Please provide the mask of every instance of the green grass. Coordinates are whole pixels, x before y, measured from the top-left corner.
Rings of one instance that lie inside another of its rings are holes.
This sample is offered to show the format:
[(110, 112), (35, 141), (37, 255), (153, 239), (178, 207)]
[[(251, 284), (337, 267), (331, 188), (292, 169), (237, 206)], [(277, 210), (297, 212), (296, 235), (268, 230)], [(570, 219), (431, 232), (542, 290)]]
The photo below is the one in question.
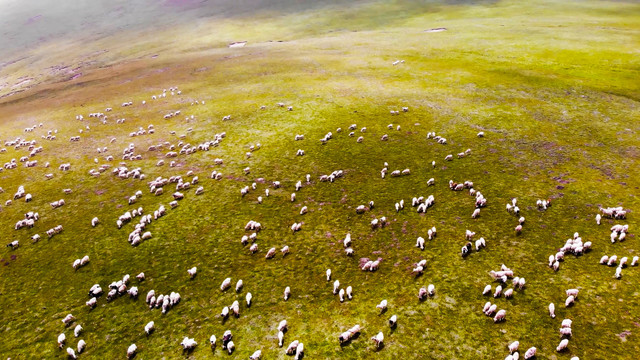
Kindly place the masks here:
[[(148, 25), (50, 39), (11, 56), (26, 59), (0, 69), (0, 78), (10, 82), (26, 75), (35, 79), (25, 91), (0, 99), (1, 139), (36, 139), (45, 150), (36, 156), (38, 167), (0, 171), (0, 223), (2, 243), (20, 240), (18, 250), (0, 249), (0, 355), (14, 359), (65, 358), (55, 340), (64, 330), (72, 347), (77, 341), (60, 320), (70, 312), (83, 327), (87, 348), (83, 358), (124, 358), (128, 345), (137, 343), (139, 359), (227, 357), (219, 346), (213, 353), (206, 344), (210, 335), (232, 330), (237, 349), (232, 358), (246, 358), (260, 348), (265, 359), (287, 358), (277, 344), (276, 323), (285, 318), (290, 323), (284, 346), (297, 339), (304, 343), (308, 359), (365, 358), (504, 359), (509, 342), (520, 340), (522, 350), (537, 346), (539, 359), (600, 358), (634, 359), (638, 352), (638, 268), (626, 268), (620, 281), (613, 278), (615, 269), (597, 265), (601, 255), (638, 256), (637, 219), (639, 177), (639, 56), (640, 8), (637, 3), (591, 1), (459, 2), (361, 2), (350, 5), (295, 6), (295, 11), (276, 13), (256, 5), (256, 11), (195, 20), (191, 23), (167, 15), (169, 28), (150, 31)], [(148, 226), (154, 237), (135, 248), (125, 242), (133, 224), (117, 229), (115, 222), (136, 189), (145, 193), (137, 204), (148, 213), (171, 201), (172, 184), (158, 197), (149, 194), (146, 181), (117, 179), (108, 171), (93, 179), (87, 171), (107, 162), (94, 149), (107, 145), (117, 167), (122, 149), (133, 142), (144, 160), (127, 162), (128, 168), (141, 167), (148, 179), (195, 172), (206, 192), (198, 197), (191, 188), (178, 207)], [(488, 273), (505, 263), (528, 282), (512, 299), (490, 299), (507, 311), (507, 321), (497, 325), (481, 313), (484, 286), (492, 281)], [(139, 299), (119, 298), (107, 304), (103, 296), (91, 312), (84, 304), (89, 287), (145, 271)], [(166, 141), (199, 144), (224, 130), (228, 135), (218, 148), (176, 158), (180, 167), (154, 166), (165, 152), (146, 152), (147, 146)], [(568, 255), (557, 274), (546, 266), (547, 260), (576, 230), (594, 249), (578, 259)], [(490, 204), (474, 221), (472, 196), (447, 189), (447, 181), (472, 180)], [(182, 302), (164, 315), (145, 306), (144, 297), (151, 288), (158, 293), (181, 292)], [(253, 218), (265, 226), (258, 236), (259, 254), (252, 255), (240, 243), (244, 224)], [(409, 207), (396, 214), (394, 202), (434, 194), (437, 204), (422, 216)], [(487, 248), (462, 260), (459, 254), (466, 228), (487, 239)], [(631, 209), (627, 221), (595, 223), (598, 206), (619, 206)], [(340, 303), (323, 276), (328, 267), (343, 286), (353, 286), (354, 300)], [(258, 205), (266, 184), (242, 198), (239, 190), (259, 178), (284, 184)], [(556, 354), (561, 319), (574, 319), (573, 334), (567, 353)], [(522, 235), (513, 233), (518, 220), (504, 211), (505, 204), (516, 196), (526, 222)], [(631, 231), (625, 242), (610, 244), (608, 230), (612, 223), (628, 223)], [(82, 76), (74, 80), (46, 72), (50, 65), (81, 66)], [(32, 209), (42, 216), (33, 229), (12, 230), (15, 222)], [(364, 327), (360, 338), (341, 348), (337, 335), (356, 324)], [(35, 200), (3, 206), (22, 183)], [(242, 293), (221, 292), (218, 285), (227, 277), (245, 282)], [(222, 321), (218, 312), (238, 298), (242, 316)], [(386, 161), (392, 170), (410, 168), (411, 176), (381, 179), (379, 173)], [(384, 258), (377, 272), (361, 272), (357, 263), (362, 258)], [(439, 234), (422, 252), (413, 245), (433, 225)], [(579, 301), (567, 310), (562, 306), (567, 288), (580, 288)], [(432, 283), (436, 288), (436, 297), (419, 303), (417, 289)], [(175, 84), (184, 94), (153, 101), (150, 97)], [(319, 176), (342, 168), (346, 176), (333, 183), (318, 183)], [(264, 260), (267, 249), (289, 245), (289, 256)], [(185, 335), (200, 343), (192, 354), (183, 354), (179, 344)], [(86, 115), (113, 106), (107, 126)], [(347, 232), (351, 232), (356, 256), (346, 257), (341, 242)], [(157, 133), (129, 139), (127, 133), (153, 123)], [(391, 225), (372, 232), (369, 224), (373, 216), (387, 216)], [(1, 164), (29, 153), (9, 147), (0, 157)], [(424, 257), (428, 262), (424, 276), (413, 278), (411, 266)], [(313, 178), (290, 203), (290, 192), (307, 173)], [(386, 346), (377, 353), (369, 338), (383, 330)], [(553, 198), (553, 206), (543, 213), (535, 209), (536, 199)], [(445, 155), (471, 149), (472, 156), (444, 163)], [(429, 130), (445, 136), (449, 143), (443, 146), (425, 138)], [(354, 208), (373, 199), (374, 210), (358, 216)], [(71, 263), (86, 254), (92, 261), (76, 272)], [(61, 223), (65, 231), (48, 240), (44, 231)], [(347, 129), (352, 122), (369, 130), (350, 138)], [(232, 40), (249, 40), (245, 48), (229, 49), (224, 46)], [(57, 140), (50, 142), (39, 137), (51, 129), (58, 129)], [(386, 319), (398, 314), (399, 328), (390, 332)], [(383, 299), (389, 300), (389, 310), (381, 316), (375, 307)], [(557, 304), (557, 319), (550, 319), (546, 309), (549, 302)], [(226, 178), (217, 182), (208, 178), (212, 170), (222, 170)], [(152, 319), (157, 331), (147, 338), (142, 329)], [(68, 204), (52, 211), (49, 203), (62, 197)], [(186, 269), (197, 265), (198, 277), (189, 281)], [(258, 143), (263, 147), (247, 159), (248, 146)], [(163, 114), (180, 109), (181, 116), (164, 121)], [(318, 140), (330, 130), (335, 136), (324, 146)], [(27, 134), (21, 129), (42, 122), (45, 126)], [(251, 309), (243, 305), (246, 292), (254, 294)], [(302, 220), (302, 230), (292, 235), (289, 226)], [(422, 30), (445, 26), (449, 31), (428, 34)], [(286, 285), (293, 289), (290, 301), (281, 299)], [(404, 105), (411, 109), (397, 116), (388, 114)], [(56, 170), (65, 161), (73, 164), (70, 172)], [(274, 105), (279, 101), (295, 107), (291, 112)], [(32, 245), (29, 237), (38, 232), (44, 239)], [(94, 215), (102, 221), (95, 229), (89, 225)], [(136, 104), (126, 109), (118, 105), (129, 99)], [(386, 129), (389, 123), (401, 125), (401, 131)], [(293, 141), (294, 134), (305, 134), (304, 141)], [(214, 166), (214, 158), (224, 158), (223, 166)], [(76, 114), (85, 114), (85, 122), (73, 120)], [(305, 149), (306, 156), (295, 157), (296, 149)], [(431, 176), (437, 180), (432, 188), (425, 183)], [(190, 106), (195, 99), (206, 101), (205, 105)], [(80, 134), (78, 144), (67, 139)], [(310, 213), (298, 215), (305, 204)], [(103, 55), (87, 55), (107, 48)]]

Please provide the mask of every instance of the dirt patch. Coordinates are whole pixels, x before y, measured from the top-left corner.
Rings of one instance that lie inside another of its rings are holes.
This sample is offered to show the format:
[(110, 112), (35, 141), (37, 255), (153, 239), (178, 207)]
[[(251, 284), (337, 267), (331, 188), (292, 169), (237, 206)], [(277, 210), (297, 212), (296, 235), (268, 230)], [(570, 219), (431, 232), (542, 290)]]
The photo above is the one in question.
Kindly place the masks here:
[(101, 195), (105, 193), (107, 191), (105, 190), (96, 190), (95, 193), (97, 195)]

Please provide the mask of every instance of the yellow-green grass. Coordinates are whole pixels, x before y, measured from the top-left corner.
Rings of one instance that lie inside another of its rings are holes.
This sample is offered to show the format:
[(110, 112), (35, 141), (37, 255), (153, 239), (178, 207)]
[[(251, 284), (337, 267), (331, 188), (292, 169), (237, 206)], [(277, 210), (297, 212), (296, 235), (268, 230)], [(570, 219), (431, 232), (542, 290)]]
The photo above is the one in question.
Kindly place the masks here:
[[(140, 359), (225, 357), (220, 346), (213, 352), (207, 347), (208, 336), (232, 329), (237, 350), (232, 357), (245, 357), (262, 348), (264, 358), (285, 358), (284, 350), (277, 347), (277, 322), (288, 319), (285, 346), (296, 338), (305, 344), (307, 358), (431, 358), (454, 359), (505, 358), (509, 342), (519, 340), (522, 348), (538, 347), (538, 358), (633, 358), (638, 351), (638, 268), (624, 269), (622, 280), (613, 279), (614, 269), (597, 264), (601, 255), (637, 256), (638, 167), (639, 6), (633, 2), (541, 2), (419, 3), (415, 2), (367, 3), (303, 9), (287, 14), (260, 12), (224, 19), (203, 19), (160, 31), (126, 30), (102, 38), (53, 40), (28, 50), (29, 58), (0, 70), (8, 78), (35, 77), (34, 87), (0, 100), (2, 141), (19, 137), (36, 140), (46, 149), (35, 157), (38, 167), (0, 171), (2, 242), (21, 241), (18, 250), (1, 249), (0, 316), (3, 320), (0, 355), (13, 358), (65, 358), (55, 342), (62, 330), (73, 347), (77, 341), (60, 320), (70, 312), (85, 329), (86, 358), (123, 358), (130, 343), (138, 344)], [(145, 193), (138, 203), (148, 213), (171, 200), (172, 184), (158, 198), (148, 193), (145, 180), (120, 180), (106, 172), (94, 179), (87, 171), (107, 162), (95, 149), (106, 145), (118, 165), (122, 149), (133, 141), (144, 160), (127, 162), (128, 168), (141, 167), (149, 179), (195, 171), (206, 193), (197, 197), (191, 188), (178, 207), (148, 226), (154, 237), (134, 248), (126, 242), (132, 223), (118, 230), (114, 221), (128, 208), (126, 199), (138, 189)], [(138, 301), (123, 297), (107, 303), (102, 296), (91, 312), (84, 304), (89, 287), (145, 271)], [(165, 141), (199, 143), (224, 130), (228, 135), (218, 148), (178, 157), (179, 168), (155, 167), (163, 153), (146, 152), (147, 146)], [(502, 262), (527, 279), (527, 286), (510, 300), (485, 298), (480, 294)], [(568, 256), (557, 274), (547, 267), (547, 260), (576, 230), (594, 249), (581, 257)], [(109, 48), (94, 64), (82, 64), (82, 77), (68, 81), (55, 76), (36, 76), (51, 64), (81, 64), (84, 54)], [(448, 180), (472, 180), (490, 203), (478, 219), (471, 219), (473, 200), (466, 192), (450, 192)], [(145, 307), (143, 296), (152, 288), (158, 293), (181, 292), (183, 301), (165, 315)], [(252, 255), (240, 243), (245, 223), (253, 218), (265, 226), (258, 236), (259, 254)], [(408, 206), (396, 215), (394, 202), (432, 194), (437, 204), (423, 216)], [(466, 228), (487, 239), (487, 248), (464, 259), (459, 256)], [(259, 178), (282, 181), (283, 187), (257, 205), (266, 184), (242, 198), (239, 190)], [(619, 206), (632, 210), (627, 220), (594, 224), (598, 206)], [(328, 267), (343, 286), (354, 287), (354, 299), (341, 304), (323, 274)], [(573, 335), (566, 353), (556, 354), (562, 318), (574, 319)], [(507, 310), (507, 321), (496, 325), (480, 311), (488, 299)], [(505, 204), (516, 196), (526, 220), (521, 236), (514, 235), (517, 218), (506, 213)], [(631, 232), (625, 242), (610, 244), (609, 227), (614, 223), (629, 223)], [(12, 230), (15, 222), (32, 209), (42, 216), (33, 229)], [(362, 337), (341, 348), (337, 335), (356, 324), (363, 326)], [(3, 206), (21, 184), (34, 196), (33, 202)], [(221, 321), (218, 312), (237, 298), (242, 304), (240, 317)], [(242, 293), (220, 292), (219, 285), (225, 277), (245, 280)], [(411, 176), (381, 179), (379, 173), (386, 160), (392, 169), (411, 168)], [(357, 265), (362, 258), (384, 258), (378, 272), (362, 272)], [(433, 225), (439, 234), (422, 252), (413, 245)], [(286, 245), (292, 249), (288, 257), (264, 260), (265, 250)], [(200, 345), (192, 354), (183, 354), (179, 344), (184, 336), (194, 337)], [(436, 297), (419, 303), (417, 289), (432, 283), (436, 288)], [(150, 97), (175, 84), (184, 94), (153, 101)], [(346, 176), (333, 183), (318, 183), (319, 176), (342, 168)], [(565, 289), (580, 288), (577, 304), (564, 309)], [(113, 106), (107, 126), (86, 115)], [(127, 133), (153, 123), (157, 133), (130, 139)], [(368, 224), (374, 216), (386, 216), (392, 224), (373, 232)], [(350, 231), (356, 255), (345, 257), (341, 240)], [(289, 202), (294, 184), (308, 173), (313, 179)], [(412, 265), (423, 258), (428, 262), (424, 276), (411, 276)], [(88, 254), (92, 262), (76, 272), (71, 268), (72, 260)], [(382, 330), (386, 347), (376, 352), (369, 338)], [(535, 209), (536, 199), (553, 198), (553, 206), (543, 213)], [(373, 211), (357, 216), (354, 207), (375, 200)], [(449, 139), (446, 146), (425, 138), (431, 130)], [(352, 138), (346, 135), (352, 122), (369, 130)], [(8, 148), (0, 164), (28, 153)], [(468, 158), (444, 162), (445, 155), (472, 150)], [(44, 231), (61, 223), (65, 231), (47, 240)], [(224, 46), (232, 40), (249, 40), (245, 48), (229, 49)], [(381, 316), (374, 305), (387, 298), (390, 309)], [(39, 138), (50, 129), (58, 129), (56, 142)], [(157, 331), (147, 338), (142, 329), (154, 319)], [(547, 315), (548, 302), (556, 303), (558, 317), (554, 320)], [(53, 211), (48, 203), (62, 197), (68, 204)], [(399, 326), (391, 332), (386, 319), (397, 313)], [(246, 160), (247, 147), (257, 142), (263, 147)], [(223, 181), (207, 179), (213, 169), (225, 173)], [(255, 296), (251, 309), (243, 305), (246, 291)], [(303, 220), (302, 231), (292, 235), (290, 224)], [(335, 136), (324, 146), (318, 140), (330, 130)], [(25, 134), (22, 128), (42, 122), (44, 127)], [(189, 281), (186, 269), (198, 266), (197, 278)], [(164, 113), (181, 109), (180, 117), (164, 120)], [(394, 117), (388, 112), (405, 106), (411, 110)], [(70, 172), (56, 170), (65, 161), (73, 164)], [(293, 296), (286, 303), (281, 296), (288, 285)], [(33, 245), (29, 237), (37, 232), (45, 238)], [(279, 101), (295, 107), (292, 112), (274, 105)], [(438, 33), (423, 32), (436, 26), (449, 29)], [(102, 221), (95, 229), (89, 225), (94, 215)], [(212, 164), (217, 157), (225, 159), (223, 167)], [(386, 129), (388, 124), (401, 125), (401, 131)], [(294, 142), (294, 134), (305, 134), (304, 141)], [(309, 206), (309, 214), (299, 215), (301, 206)], [(135, 105), (124, 109), (119, 104), (131, 100)], [(432, 188), (425, 183), (431, 176), (437, 180)], [(79, 144), (67, 139), (80, 134)], [(307, 154), (296, 158), (299, 147)]]

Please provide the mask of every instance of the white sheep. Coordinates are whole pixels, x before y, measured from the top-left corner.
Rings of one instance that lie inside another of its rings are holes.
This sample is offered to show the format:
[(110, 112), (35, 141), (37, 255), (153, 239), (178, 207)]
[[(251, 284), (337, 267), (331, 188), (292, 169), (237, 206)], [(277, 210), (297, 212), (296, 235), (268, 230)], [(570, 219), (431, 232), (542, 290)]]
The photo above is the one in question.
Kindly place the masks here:
[(262, 356), (261, 350), (257, 350), (248, 358), (251, 360), (257, 360), (261, 359), (261, 354)]
[(384, 312), (387, 308), (387, 300), (383, 300), (375, 307), (381, 310), (381, 312)]
[(331, 277), (331, 269), (327, 269), (326, 272), (326, 277), (327, 281), (330, 281)]
[(155, 329), (154, 321), (151, 321), (145, 325), (144, 330), (147, 335), (151, 334)]
[(556, 317), (555, 312), (555, 307), (554, 303), (550, 303), (548, 307), (549, 313), (552, 319)]
[(78, 341), (77, 347), (77, 351), (79, 354), (83, 352), (86, 346), (86, 342), (82, 339)]
[(351, 300), (353, 295), (352, 294), (352, 287), (350, 286), (349, 285), (346, 289), (346, 294), (348, 299)]
[(77, 357), (74, 350), (71, 348), (69, 346), (66, 350), (68, 357), (72, 359), (77, 359)]
[(196, 268), (195, 266), (187, 270), (188, 273), (191, 279), (192, 279), (196, 276), (197, 270), (197, 266)]
[(388, 321), (391, 328), (395, 328), (397, 325), (397, 317), (398, 316), (394, 315), (393, 316), (392, 315)]
[(290, 288), (291, 287), (287, 286), (284, 291), (284, 299), (285, 301), (289, 299), (291, 292)]
[(493, 321), (494, 319), (494, 323), (502, 321), (504, 321), (506, 317), (506, 310), (502, 309), (495, 314)]
[(566, 349), (568, 345), (569, 341), (568, 339), (563, 339), (556, 348), (557, 352), (560, 352)]
[(222, 283), (220, 287), (221, 290), (223, 291), (229, 288), (231, 284), (231, 278), (226, 278)]
[(375, 343), (377, 348), (381, 348), (379, 347), (382, 346), (384, 340), (384, 336), (382, 332), (379, 332), (379, 333), (371, 338), (371, 340)]
[(78, 324), (74, 329), (74, 335), (75, 337), (79, 337), (79, 336), (83, 329), (81, 325)]
[(422, 250), (424, 250), (424, 245), (425, 241), (424, 238), (420, 237), (418, 237), (416, 243), (416, 247), (418, 247)]
[(531, 347), (525, 352), (524, 359), (527, 360), (532, 358), (536, 356), (537, 350), (535, 347)]
[(136, 344), (133, 344), (129, 346), (127, 350), (127, 358), (131, 358), (136, 355), (137, 350), (137, 348)]

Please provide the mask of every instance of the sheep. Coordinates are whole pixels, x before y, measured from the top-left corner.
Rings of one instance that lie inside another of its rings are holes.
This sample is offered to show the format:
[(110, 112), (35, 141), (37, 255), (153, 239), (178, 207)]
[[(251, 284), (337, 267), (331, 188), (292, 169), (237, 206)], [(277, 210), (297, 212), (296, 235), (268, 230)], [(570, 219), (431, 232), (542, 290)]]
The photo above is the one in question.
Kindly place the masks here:
[(78, 341), (77, 347), (77, 351), (79, 354), (83, 352), (86, 346), (86, 342), (82, 339)]
[(377, 348), (379, 348), (383, 345), (384, 337), (383, 333), (381, 332), (379, 332), (379, 333), (371, 338), (371, 340), (375, 343)]
[(226, 319), (228, 317), (229, 313), (229, 307), (225, 306), (225, 308), (224, 306), (221, 312), (221, 314), (220, 316), (224, 319)]
[(297, 349), (299, 342), (298, 340), (294, 340), (287, 348), (286, 350), (286, 354), (290, 355), (294, 354)]
[(524, 278), (520, 278), (517, 285), (519, 289), (523, 289), (525, 287), (526, 281)]
[(561, 327), (564, 328), (571, 328), (572, 324), (572, 320), (570, 319), (564, 319), (561, 324)]
[(68, 357), (72, 359), (77, 359), (77, 357), (74, 350), (71, 348), (69, 346), (66, 350)]
[(340, 302), (344, 302), (344, 297), (345, 291), (344, 289), (340, 289), (339, 294), (339, 296)]
[(550, 303), (548, 307), (549, 313), (551, 317), (551, 318), (555, 318), (556, 314), (555, 316), (555, 305), (552, 303)]
[(517, 351), (518, 351), (519, 345), (519, 341), (514, 341), (514, 342), (508, 345), (509, 352), (512, 354)]
[(269, 250), (265, 256), (265, 259), (270, 259), (274, 257), (276, 252), (276, 248), (275, 247), (270, 249)]
[(353, 295), (352, 294), (352, 287), (350, 286), (349, 285), (346, 289), (346, 294), (348, 299), (351, 300), (352, 300)]
[(76, 338), (79, 337), (79, 336), (83, 329), (81, 325), (78, 324), (74, 329), (74, 335)]
[(262, 356), (261, 350), (257, 350), (248, 358), (251, 360), (257, 360), (261, 359), (261, 354)]
[(65, 326), (69, 326), (75, 319), (75, 318), (72, 314), (68, 314), (61, 320)]
[(416, 243), (416, 247), (418, 247), (422, 250), (424, 250), (424, 242), (425, 242), (424, 238), (420, 237), (418, 237)]
[(211, 335), (211, 337), (209, 339), (210, 345), (213, 350), (215, 348), (217, 339), (215, 335)]
[(193, 267), (187, 270), (187, 271), (191, 279), (193, 279), (196, 275), (197, 271), (197, 267)]
[(485, 295), (487, 295), (491, 293), (491, 285), (486, 285), (484, 289), (482, 294)]
[(573, 295), (569, 295), (566, 300), (565, 303), (565, 307), (568, 307), (575, 303), (575, 297)]
[(57, 341), (59, 348), (62, 348), (64, 345), (66, 341), (66, 335), (63, 333), (62, 333), (58, 336)]
[(387, 307), (387, 300), (383, 300), (375, 307), (381, 310), (381, 313), (385, 311), (386, 311)]
[(290, 288), (291, 287), (287, 286), (284, 291), (284, 300), (287, 301), (289, 299), (291, 292)]
[(482, 312), (486, 314), (487, 314), (487, 313), (492, 306), (491, 302), (487, 301), (489, 302), (486, 302), (483, 308)]
[(637, 266), (639, 258), (638, 256), (634, 256), (630, 265), (631, 266)]
[(569, 341), (568, 339), (563, 339), (559, 344), (556, 349), (557, 352), (560, 352), (566, 349), (568, 345)]
[(346, 248), (350, 247), (351, 243), (351, 237), (350, 233), (347, 233), (344, 240), (343, 239), (343, 244), (345, 248)]
[(345, 254), (348, 256), (352, 256), (354, 255), (354, 251), (351, 247), (345, 249)]
[(478, 251), (482, 248), (486, 247), (486, 243), (484, 239), (485, 238), (479, 238), (475, 243), (476, 251)]
[(621, 268), (620, 266), (616, 268), (616, 270), (615, 275), (614, 275), (616, 279), (620, 279), (622, 277), (621, 273), (622, 269), (622, 266)]
[(154, 321), (151, 321), (145, 325), (144, 330), (147, 335), (149, 335), (155, 330)]
[(95, 307), (97, 304), (97, 299), (94, 297), (93, 297), (86, 302), (86, 305), (91, 309), (95, 308)]
[(224, 291), (230, 287), (231, 282), (231, 278), (226, 278), (222, 283), (220, 287), (221, 290)]
[(471, 218), (472, 217), (474, 219), (478, 218), (480, 214), (480, 208), (476, 208), (472, 214)]
[(509, 299), (513, 297), (513, 291), (515, 290), (511, 289), (507, 289), (504, 293), (505, 298)]
[(356, 334), (360, 332), (360, 325), (356, 325), (344, 332), (340, 335), (338, 339), (341, 344), (350, 340)]
[(397, 325), (397, 317), (398, 316), (394, 315), (392, 316), (391, 316), (389, 320), (388, 320), (390, 328), (394, 329)]
[(571, 337), (572, 335), (572, 329), (569, 327), (565, 327), (567, 328), (560, 328), (559, 330), (561, 337)]
[(504, 321), (506, 316), (506, 310), (502, 309), (498, 311), (494, 317), (494, 323)]
[(331, 269), (327, 269), (326, 272), (326, 277), (327, 281), (330, 281), (331, 277)]
[(433, 284), (429, 284), (427, 288), (428, 295), (432, 297), (435, 295), (435, 288)]
[(608, 264), (609, 258), (607, 255), (603, 255), (599, 262), (599, 263), (605, 265), (603, 264)]
[(618, 256), (614, 255), (610, 257), (607, 263), (608, 266), (612, 266), (616, 264), (617, 262), (617, 257)]
[(237, 318), (240, 316), (239, 311), (239, 303), (236, 299), (229, 308), (233, 313), (236, 318)]
[(183, 349), (187, 351), (191, 351), (197, 346), (197, 342), (192, 338), (185, 337), (181, 343), (180, 344), (183, 348)]
[(527, 360), (532, 358), (536, 356), (537, 349), (535, 347), (531, 347), (525, 352), (524, 359)]
[(522, 225), (520, 224), (516, 226), (515, 229), (516, 234), (520, 234), (522, 230)]
[(339, 280), (335, 280), (333, 285), (333, 289), (332, 293), (335, 295), (337, 294), (340, 286), (340, 284)]

